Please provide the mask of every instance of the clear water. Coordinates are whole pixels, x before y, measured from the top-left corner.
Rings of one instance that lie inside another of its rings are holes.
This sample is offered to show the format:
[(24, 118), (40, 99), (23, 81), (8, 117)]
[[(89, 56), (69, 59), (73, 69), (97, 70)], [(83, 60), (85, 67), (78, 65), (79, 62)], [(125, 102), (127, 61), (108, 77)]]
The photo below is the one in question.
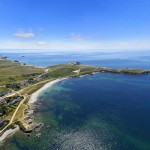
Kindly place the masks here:
[(81, 52), (69, 52), (71, 53), (65, 52), (61, 52), (41, 53), (0, 53), (0, 54), (8, 56), (8, 58), (14, 60), (18, 60), (25, 63), (30, 64), (37, 66), (43, 66), (41, 67), (47, 66), (65, 63), (77, 61), (83, 62), (82, 63), (87, 65), (102, 66), (114, 68), (139, 68), (150, 69), (150, 51), (146, 51), (130, 52), (129, 51), (127, 52)]
[[(18, 132), (12, 137), (7, 139), (1, 149), (8, 150), (149, 150), (150, 148), (150, 96), (149, 92), (150, 88), (150, 75), (145, 75), (141, 76), (105, 73), (101, 73), (91, 76), (89, 75), (82, 78), (64, 80), (43, 92), (39, 98), (40, 107), (36, 114), (36, 120), (45, 123), (42, 129), (40, 138), (37, 138), (33, 133), (30, 137), (26, 137), (22, 132)], [(109, 61), (113, 62), (113, 58)], [(138, 65), (141, 66), (140, 62)]]

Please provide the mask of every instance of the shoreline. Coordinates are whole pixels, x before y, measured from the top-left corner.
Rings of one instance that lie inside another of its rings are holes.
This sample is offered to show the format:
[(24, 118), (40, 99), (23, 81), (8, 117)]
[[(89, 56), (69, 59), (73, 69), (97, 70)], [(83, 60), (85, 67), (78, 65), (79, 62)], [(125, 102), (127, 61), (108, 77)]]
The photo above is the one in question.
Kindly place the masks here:
[(34, 104), (38, 99), (38, 97), (42, 92), (51, 87), (55, 84), (66, 79), (69, 79), (67, 77), (65, 78), (59, 78), (54, 80), (47, 83), (42, 87), (38, 90), (32, 94), (29, 100), (28, 104)]
[[(54, 80), (47, 83), (42, 87), (38, 90), (32, 94), (28, 102), (28, 104), (34, 104), (36, 101), (37, 103), (38, 97), (42, 92), (51, 87), (55, 84), (66, 79), (69, 79), (67, 77), (65, 78), (59, 78)], [(7, 130), (0, 136), (0, 145), (3, 141), (7, 140), (5, 139), (12, 135), (17, 131), (19, 130), (19, 129), (18, 125), (16, 128)]]
[[(72, 77), (68, 76), (70, 77), (58, 78), (54, 80), (50, 81), (47, 83), (42, 87), (38, 90), (36, 91), (32, 94), (31, 94), (30, 98), (28, 102), (29, 105), (34, 105), (34, 103), (38, 101), (38, 98), (40, 94), (49, 88), (50, 88), (57, 83), (64, 80), (72, 78), (76, 78), (77, 77)], [(6, 140), (9, 136), (12, 136), (15, 132), (19, 130), (19, 129), (18, 125), (16, 128), (7, 130), (0, 136), (0, 146), (2, 142)], [(88, 75), (92, 75), (100, 73), (101, 72), (94, 72), (91, 74), (87, 74), (89, 73), (82, 75), (78, 76), (77, 78), (81, 78), (86, 76)]]
[[(54, 80), (50, 81), (47, 83), (42, 87), (38, 90), (36, 91), (32, 94), (31, 95), (29, 100), (28, 103), (29, 104), (31, 105), (38, 101), (38, 98), (40, 94), (49, 88), (50, 88), (55, 84), (61, 81), (71, 78), (75, 78), (77, 77), (73, 77), (69, 76), (70, 77), (58, 78)], [(4, 143), (3, 142), (9, 137), (12, 136), (15, 132), (19, 130), (19, 129), (18, 125), (16, 128), (7, 130), (1, 135), (3, 136), (0, 136), (0, 145)], [(76, 78), (81, 78), (85, 76), (86, 76), (91, 74), (86, 73), (88, 74), (81, 75)], [(101, 72), (94, 72), (90, 75), (92, 75), (99, 73)]]
[(15, 132), (19, 130), (19, 127), (18, 126), (13, 129), (6, 130), (2, 135), (1, 137), (0, 135), (0, 144), (1, 146), (2, 142), (6, 140), (7, 137), (8, 139), (8, 137), (13, 135)]

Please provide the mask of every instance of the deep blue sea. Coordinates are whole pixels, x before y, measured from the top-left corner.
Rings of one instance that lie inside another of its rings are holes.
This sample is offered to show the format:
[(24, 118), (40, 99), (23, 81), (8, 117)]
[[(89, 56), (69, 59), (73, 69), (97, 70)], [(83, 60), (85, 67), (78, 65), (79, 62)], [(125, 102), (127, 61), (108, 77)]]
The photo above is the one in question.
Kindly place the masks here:
[(25, 63), (30, 64), (37, 66), (43, 66), (41, 67), (48, 66), (58, 64), (66, 63), (71, 62), (78, 61), (82, 63), (82, 64), (98, 66), (102, 66), (114, 68), (127, 68), (125, 67), (132, 68), (141, 68), (150, 69), (150, 51), (146, 50), (148, 51), (135, 51), (111, 52), (52, 52), (30, 53), (0, 53), (1, 56), (1, 54), (8, 57), (8, 59), (17, 60), (18, 60)]
[[(150, 150), (150, 75), (130, 75), (106, 73), (100, 73), (93, 75), (88, 75), (81, 78), (64, 80), (45, 90), (39, 97), (38, 103), (40, 106), (36, 113), (36, 120), (45, 123), (41, 130), (41, 135), (38, 139), (33, 133), (30, 137), (25, 136), (22, 132), (18, 132), (14, 135), (6, 140), (4, 144), (0, 149), (9, 150)], [(80, 61), (84, 64), (117, 68), (125, 68), (129, 67), (150, 69), (150, 51), (144, 52), (127, 52), (105, 53), (96, 52), (94, 53), (46, 53), (42, 54), (38, 53), (34, 54), (5, 54), (8, 58), (39, 66), (45, 66), (69, 62), (72, 61)]]

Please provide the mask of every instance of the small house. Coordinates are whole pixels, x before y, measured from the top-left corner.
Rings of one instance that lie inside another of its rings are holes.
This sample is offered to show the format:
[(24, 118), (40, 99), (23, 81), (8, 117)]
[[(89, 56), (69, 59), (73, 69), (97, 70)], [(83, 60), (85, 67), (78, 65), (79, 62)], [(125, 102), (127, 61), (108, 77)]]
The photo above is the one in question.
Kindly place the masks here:
[(5, 120), (0, 118), (0, 127), (4, 125), (3, 124), (5, 123)]

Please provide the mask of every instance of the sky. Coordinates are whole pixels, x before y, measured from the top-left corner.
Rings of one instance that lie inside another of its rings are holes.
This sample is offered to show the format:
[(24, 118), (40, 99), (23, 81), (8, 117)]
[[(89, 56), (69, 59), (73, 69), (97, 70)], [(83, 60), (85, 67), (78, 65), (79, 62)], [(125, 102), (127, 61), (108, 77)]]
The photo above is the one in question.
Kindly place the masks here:
[(150, 0), (0, 0), (0, 49), (50, 49), (69, 50), (73, 49), (78, 50), (88, 50), (95, 49), (99, 50), (116, 49), (150, 49)]

